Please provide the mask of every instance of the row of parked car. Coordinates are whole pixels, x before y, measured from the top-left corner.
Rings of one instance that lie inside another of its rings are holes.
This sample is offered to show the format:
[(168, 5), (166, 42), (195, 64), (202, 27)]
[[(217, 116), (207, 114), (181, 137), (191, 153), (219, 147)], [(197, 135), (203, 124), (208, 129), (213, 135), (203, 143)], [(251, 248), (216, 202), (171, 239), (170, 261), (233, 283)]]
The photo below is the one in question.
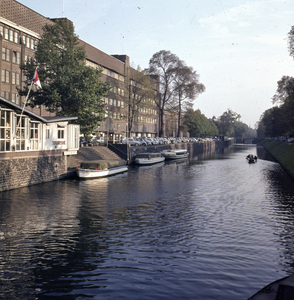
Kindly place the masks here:
[(128, 144), (134, 146), (142, 146), (157, 145), (172, 144), (179, 143), (196, 142), (213, 141), (220, 140), (217, 138), (191, 138), (185, 137), (179, 138), (181, 137), (175, 138), (175, 137), (155, 138), (146, 138), (140, 137), (142, 138), (133, 138), (123, 139), (121, 143), (124, 144)]

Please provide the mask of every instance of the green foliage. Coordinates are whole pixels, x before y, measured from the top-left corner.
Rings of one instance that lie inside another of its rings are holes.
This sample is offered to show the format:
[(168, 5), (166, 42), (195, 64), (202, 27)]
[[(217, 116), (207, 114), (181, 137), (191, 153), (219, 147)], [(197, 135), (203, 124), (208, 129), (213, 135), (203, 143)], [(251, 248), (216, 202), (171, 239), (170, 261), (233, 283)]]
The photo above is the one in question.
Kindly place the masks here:
[(23, 88), (19, 91), (20, 95), (26, 95), (36, 67), (38, 67), (38, 73), (42, 85), (42, 89), (36, 89), (31, 92), (28, 105), (34, 107), (37, 105), (44, 105), (50, 112), (54, 112), (58, 116), (78, 116), (77, 122), (81, 127), (81, 133), (87, 134), (92, 132), (98, 126), (104, 115), (104, 105), (102, 98), (109, 90), (109, 84), (101, 82), (101, 70), (95, 69), (86, 65), (86, 54), (84, 48), (80, 47), (78, 39), (74, 32), (74, 27), (69, 23), (62, 19), (53, 24), (45, 24), (42, 35), (35, 53), (35, 59), (30, 62), (28, 61), (20, 67), (27, 79)]
[(288, 143), (271, 140), (263, 140), (261, 143), (264, 148), (269, 151), (272, 156), (290, 173), (293, 178), (294, 176), (294, 144), (290, 144)]
[(234, 129), (241, 116), (235, 112), (234, 113), (231, 109), (227, 109), (218, 119), (218, 123), (220, 128), (220, 133), (229, 136), (235, 136), (235, 131)]
[(199, 109), (194, 111), (193, 109), (188, 109), (184, 117), (183, 125), (182, 130), (185, 132), (189, 132), (190, 136), (214, 136), (218, 135), (218, 130), (214, 122), (215, 121), (209, 121), (205, 116)]

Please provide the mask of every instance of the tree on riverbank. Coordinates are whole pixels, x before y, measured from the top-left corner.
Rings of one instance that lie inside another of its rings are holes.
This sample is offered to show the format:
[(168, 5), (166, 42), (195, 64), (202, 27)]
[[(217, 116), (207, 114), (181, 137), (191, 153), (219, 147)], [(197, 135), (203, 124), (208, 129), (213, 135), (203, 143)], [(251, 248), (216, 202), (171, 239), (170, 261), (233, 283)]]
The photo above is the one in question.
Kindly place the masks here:
[(46, 24), (43, 28), (43, 33), (41, 37), (36, 50), (34, 59), (27, 61), (21, 65), (21, 69), (26, 77), (25, 86), (19, 90), (19, 95), (26, 96), (36, 68), (38, 68), (39, 77), (43, 88), (31, 90), (28, 105), (32, 107), (44, 105), (48, 111), (56, 113), (57, 116), (77, 116), (78, 120), (75, 122), (81, 125), (81, 133), (88, 134), (98, 127), (100, 122), (104, 116), (104, 103), (102, 100), (104, 96), (109, 90), (109, 84), (101, 81), (101, 70), (86, 66), (86, 54), (84, 48), (80, 47), (78, 43), (78, 38), (74, 32), (74, 28), (72, 24), (62, 19), (53, 24)]
[(183, 124), (182, 129), (185, 132), (189, 132), (189, 135), (194, 137), (199, 136), (217, 136), (219, 133), (218, 129), (214, 122), (214, 120), (208, 120), (204, 114), (203, 115), (199, 109), (198, 109), (194, 111), (193, 109), (188, 109), (184, 116)]
[[(272, 103), (276, 105), (270, 109), (266, 110), (261, 116), (259, 121), (257, 122), (256, 127), (258, 133), (258, 137), (262, 138), (267, 137), (287, 136), (290, 135), (294, 136), (294, 78), (289, 76), (283, 76), (277, 83), (277, 88), (276, 92), (272, 98)], [(294, 27), (293, 25), (288, 35), (288, 47), (290, 55), (294, 58)]]
[(148, 72), (150, 76), (154, 75), (158, 77), (161, 96), (156, 102), (159, 112), (159, 136), (163, 136), (164, 132), (164, 115), (165, 111), (169, 111), (171, 114), (176, 113), (178, 116), (178, 129), (177, 135), (180, 135), (181, 117), (184, 110), (191, 108), (196, 97), (205, 90), (205, 86), (199, 82), (199, 75), (194, 71), (192, 67), (188, 67), (179, 57), (169, 51), (161, 50), (153, 55), (149, 62), (149, 67)]

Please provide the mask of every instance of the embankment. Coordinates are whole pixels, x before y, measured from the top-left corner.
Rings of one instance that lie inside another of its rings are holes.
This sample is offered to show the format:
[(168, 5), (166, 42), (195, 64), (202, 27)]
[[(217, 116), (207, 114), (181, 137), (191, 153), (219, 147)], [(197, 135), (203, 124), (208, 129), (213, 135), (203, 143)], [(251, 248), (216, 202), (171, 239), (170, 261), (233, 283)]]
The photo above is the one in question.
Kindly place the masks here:
[(260, 143), (276, 160), (276, 161), (280, 163), (282, 167), (286, 170), (288, 174), (294, 178), (294, 144), (290, 144), (285, 142), (281, 142), (273, 140), (264, 140)]

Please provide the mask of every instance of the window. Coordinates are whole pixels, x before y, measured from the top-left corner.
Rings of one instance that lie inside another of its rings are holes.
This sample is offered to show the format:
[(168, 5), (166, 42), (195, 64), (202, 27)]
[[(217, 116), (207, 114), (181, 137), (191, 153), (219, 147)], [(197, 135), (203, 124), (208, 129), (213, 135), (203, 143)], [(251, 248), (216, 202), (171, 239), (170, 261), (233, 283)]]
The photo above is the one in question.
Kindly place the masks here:
[(9, 61), (10, 61), (10, 50), (8, 49), (6, 49), (6, 60)]
[(113, 99), (109, 98), (109, 105), (113, 105)]
[(34, 49), (34, 40), (31, 39), (31, 49), (35, 50)]
[(14, 103), (16, 102), (16, 93), (15, 95), (13, 92), (11, 101)]
[(11, 112), (9, 111), (1, 110), (0, 113), (0, 151), (10, 151), (11, 143)]
[(30, 149), (33, 150), (37, 150), (38, 148), (38, 123), (32, 123), (34, 122), (30, 123)]
[(26, 42), (26, 36), (22, 36), (22, 42), (25, 46)]
[(8, 30), (6, 27), (4, 30), (4, 37), (7, 41), (8, 39)]
[(26, 44), (27, 48), (30, 48), (30, 38), (27, 37), (26, 40)]
[(21, 63), (21, 56), (19, 52), (17, 52), (16, 55), (16, 63), (19, 64)]
[(5, 73), (6, 73), (5, 77), (6, 75), (5, 81), (6, 83), (10, 83), (10, 71), (7, 71), (6, 69)]
[(48, 128), (46, 128), (46, 139), (50, 139), (50, 129)]
[(16, 73), (16, 85), (20, 85), (20, 74), (18, 73)]
[(14, 42), (17, 43), (18, 43), (18, 32), (15, 32), (14, 35)]
[(121, 107), (124, 108), (124, 103), (125, 102), (121, 101)]
[(12, 53), (12, 62), (15, 63), (16, 63), (16, 58), (17, 54), (14, 50)]
[(11, 38), (9, 40), (13, 42), (14, 40), (14, 34), (13, 30), (10, 30), (9, 34), (10, 33), (9, 37)]
[(16, 149), (17, 151), (21, 151), (25, 150), (25, 126), (26, 120), (24, 117), (20, 118), (20, 116), (17, 116), (16, 121)]
[(117, 104), (117, 100), (115, 98), (113, 101), (113, 105), (116, 106)]
[(19, 105), (20, 105), (20, 98), (18, 94), (16, 94), (16, 104)]
[(3, 30), (4, 30), (3, 26), (0, 26), (0, 34), (3, 38)]
[(2, 60), (6, 60), (6, 48), (2, 47)]
[(16, 80), (16, 73), (12, 72), (12, 84), (15, 84)]
[(2, 70), (2, 76), (1, 79), (2, 77), (2, 82), (5, 82), (5, 70)]
[(37, 50), (38, 42), (36, 39), (35, 44), (35, 50)]
[(58, 129), (58, 139), (64, 139), (64, 129)]

